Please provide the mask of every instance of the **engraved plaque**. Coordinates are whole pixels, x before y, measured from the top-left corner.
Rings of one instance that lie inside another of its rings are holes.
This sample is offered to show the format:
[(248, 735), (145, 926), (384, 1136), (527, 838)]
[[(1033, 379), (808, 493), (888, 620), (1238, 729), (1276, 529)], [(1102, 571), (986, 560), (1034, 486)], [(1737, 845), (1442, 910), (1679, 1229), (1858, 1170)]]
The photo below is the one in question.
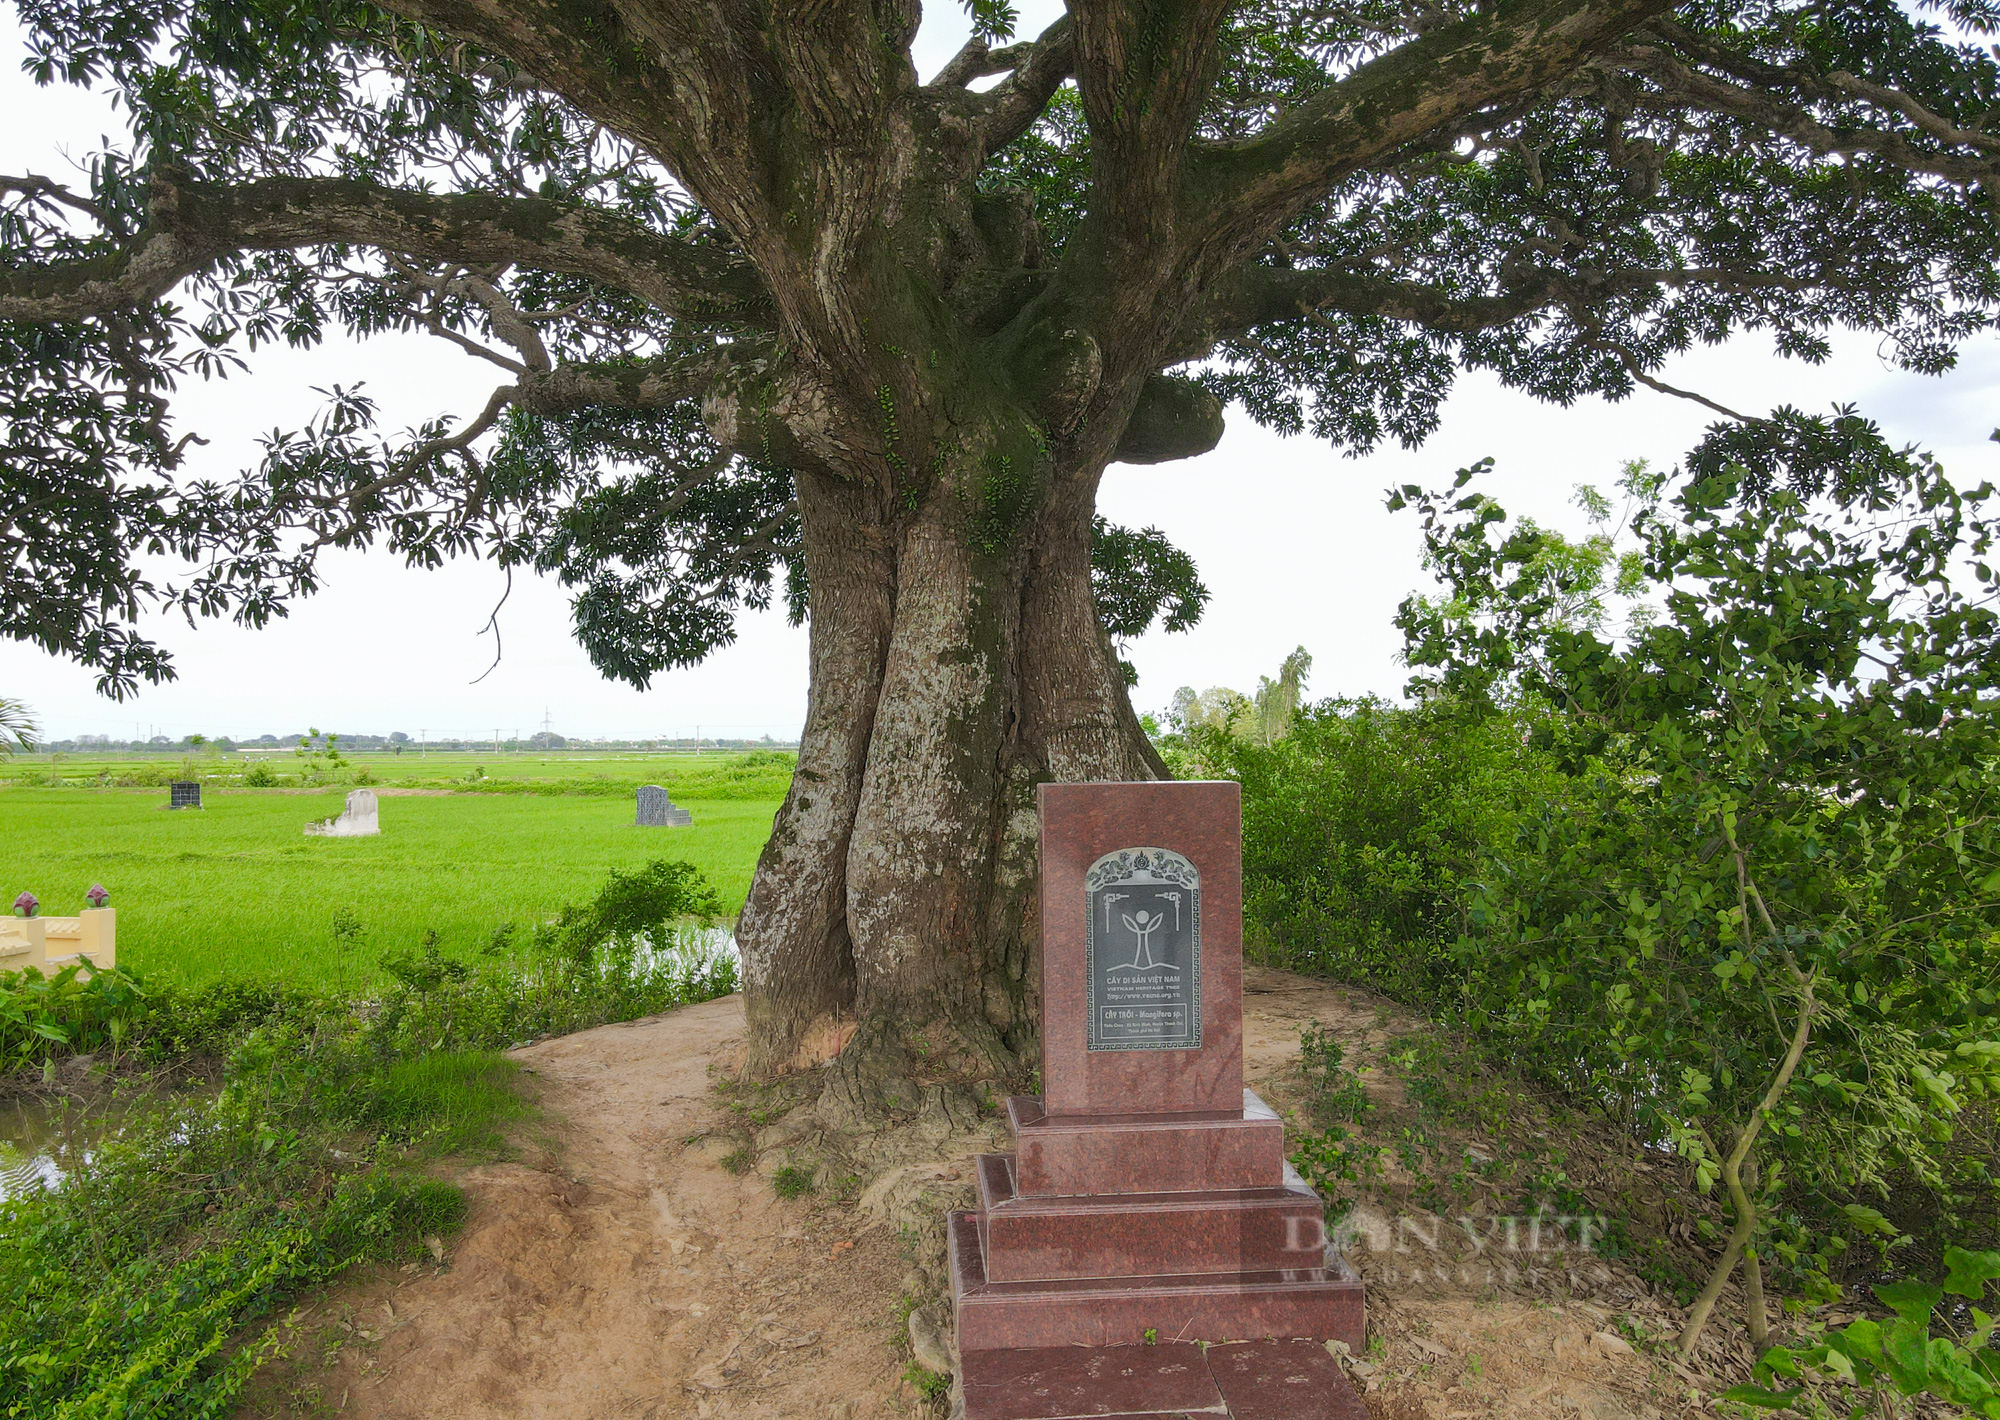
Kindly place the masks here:
[(1165, 849), (1135, 846), (1098, 857), (1085, 876), (1087, 1019), (1087, 1050), (1200, 1049), (1202, 1041), (1199, 872), (1185, 856)]

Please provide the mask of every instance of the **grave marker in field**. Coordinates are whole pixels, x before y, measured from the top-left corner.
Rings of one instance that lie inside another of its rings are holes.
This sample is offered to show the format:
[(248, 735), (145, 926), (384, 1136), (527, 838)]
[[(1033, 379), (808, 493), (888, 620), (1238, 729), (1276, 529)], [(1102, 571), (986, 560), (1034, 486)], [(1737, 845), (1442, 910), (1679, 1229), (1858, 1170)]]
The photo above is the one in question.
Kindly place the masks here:
[(691, 814), (687, 809), (674, 807), (666, 790), (659, 785), (643, 785), (638, 788), (636, 826), (691, 826)]
[(306, 825), (304, 831), (306, 835), (340, 837), (379, 835), (378, 797), (371, 788), (357, 788), (347, 795), (343, 812), (336, 817)]
[(202, 785), (197, 781), (173, 781), (170, 785), (170, 801), (169, 808), (174, 810), (190, 808), (199, 809), (203, 807), (202, 796)]

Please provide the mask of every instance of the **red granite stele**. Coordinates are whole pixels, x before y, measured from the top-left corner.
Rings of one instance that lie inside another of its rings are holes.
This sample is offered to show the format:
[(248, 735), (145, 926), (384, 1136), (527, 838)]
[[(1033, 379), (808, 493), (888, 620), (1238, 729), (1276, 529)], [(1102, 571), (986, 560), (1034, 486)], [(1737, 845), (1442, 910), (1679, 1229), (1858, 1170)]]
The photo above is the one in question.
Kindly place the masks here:
[(1363, 1346), (1362, 1286), (1355, 1272), (1327, 1243), (1321, 1200), (1285, 1163), (1281, 1121), (1242, 1081), (1240, 788), (1232, 782), (1045, 785), (1041, 788), (1043, 1096), (1008, 1101), (1017, 1151), (979, 1159), (980, 1209), (951, 1216), (949, 1239), (966, 1420), (1054, 1420), (1058, 1417), (1214, 1413), (1252, 1420), (1281, 1388), (1289, 1420), (1364, 1414), (1321, 1341)]

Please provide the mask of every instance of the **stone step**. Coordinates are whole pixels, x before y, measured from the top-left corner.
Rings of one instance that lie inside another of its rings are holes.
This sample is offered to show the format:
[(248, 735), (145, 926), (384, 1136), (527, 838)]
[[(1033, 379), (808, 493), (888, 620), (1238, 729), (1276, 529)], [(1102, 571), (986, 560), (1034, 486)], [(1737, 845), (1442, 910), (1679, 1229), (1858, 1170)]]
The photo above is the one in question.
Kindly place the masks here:
[(1023, 1195), (1083, 1195), (1113, 1192), (1168, 1192), (1281, 1186), (1284, 1179), (1283, 1128), (1278, 1116), (1252, 1091), (1244, 1089), (1242, 1110), (1147, 1114), (1047, 1115), (1038, 1097), (1011, 1096), (1007, 1106), (1016, 1141), (1017, 1186)]
[(1003, 1281), (989, 1279), (977, 1214), (956, 1211), (949, 1216), (948, 1233), (958, 1344), (968, 1383), (981, 1374), (984, 1354), (1019, 1348), (1068, 1345), (1107, 1346), (1156, 1340), (1213, 1343), (1263, 1339), (1343, 1340), (1358, 1353), (1363, 1343), (1363, 1291), (1359, 1277), (1338, 1253), (1326, 1252), (1322, 1266), (1302, 1269), (1139, 1277)]
[(985, 1358), (982, 1380), (961, 1383), (965, 1420), (1138, 1420), (1142, 1417), (1227, 1417), (1231, 1420), (1369, 1420), (1369, 1412), (1338, 1365), (1319, 1343), (1311, 1341), (1256, 1341), (1203, 1348), (1187, 1342), (1100, 1347), (1068, 1346), (1007, 1351)]
[(1300, 1270), (1322, 1266), (1327, 1242), (1321, 1199), (1288, 1167), (1280, 1187), (1086, 1195), (1027, 1196), (1018, 1191), (1012, 1154), (988, 1154), (976, 1160), (983, 1207), (978, 1216), (987, 1279), (996, 1282)]

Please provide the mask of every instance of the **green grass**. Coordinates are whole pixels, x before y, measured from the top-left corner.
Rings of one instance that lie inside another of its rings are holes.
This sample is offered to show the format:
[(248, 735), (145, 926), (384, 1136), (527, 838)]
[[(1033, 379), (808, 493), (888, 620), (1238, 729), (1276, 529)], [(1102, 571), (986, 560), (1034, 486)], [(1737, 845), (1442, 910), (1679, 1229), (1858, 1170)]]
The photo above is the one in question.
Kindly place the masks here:
[(499, 1126), (528, 1114), (529, 1104), (509, 1086), (519, 1067), (502, 1055), (477, 1051), (425, 1055), (393, 1061), (373, 1083), (366, 1123), (421, 1145), (427, 1154), (440, 1155), (469, 1150), (497, 1150), (503, 1145)]
[(675, 800), (781, 799), (788, 786), (796, 756), (784, 751), (690, 754), (596, 751), (455, 751), (420, 754), (413, 748), (400, 755), (385, 752), (343, 753), (341, 766), (290, 752), (28, 754), (0, 760), (0, 782), (25, 787), (163, 787), (174, 779), (200, 779), (212, 790), (244, 786), (244, 776), (259, 769), (275, 777), (277, 787), (351, 785), (361, 773), (377, 785), (514, 793), (629, 796), (638, 784), (664, 785)]
[[(345, 787), (310, 793), (208, 788), (203, 811), (169, 812), (164, 790), (0, 787), (0, 902), (30, 889), (50, 915), (75, 912), (92, 882), (104, 883), (118, 912), (118, 963), (141, 975), (197, 985), (224, 978), (251, 977), (340, 992), (373, 986), (384, 953), (413, 951), (431, 930), (448, 956), (470, 956), (498, 926), (544, 920), (565, 905), (591, 899), (610, 868), (635, 869), (656, 858), (683, 858), (702, 871), (732, 912), (740, 906), (780, 798), (699, 800), (690, 829), (637, 829), (632, 799), (622, 794), (467, 794), (384, 797), (380, 836), (354, 839), (306, 838), (303, 824), (339, 812)], [(655, 759), (627, 782), (666, 782)], [(350, 913), (359, 935), (334, 929)]]

